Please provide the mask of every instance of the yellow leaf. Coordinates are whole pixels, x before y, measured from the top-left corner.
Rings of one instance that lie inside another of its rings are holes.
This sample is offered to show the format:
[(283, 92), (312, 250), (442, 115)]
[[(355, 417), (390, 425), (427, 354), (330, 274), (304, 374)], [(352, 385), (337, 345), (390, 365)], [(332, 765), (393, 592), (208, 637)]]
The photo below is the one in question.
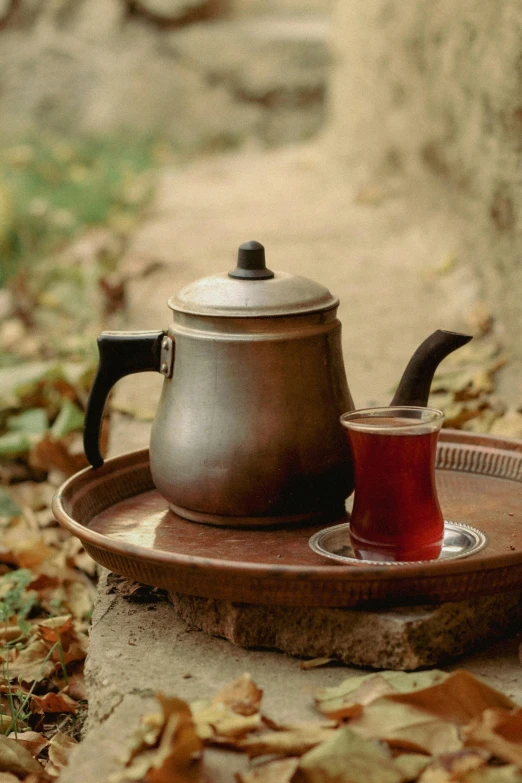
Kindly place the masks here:
[(267, 754), (276, 754), (285, 756), (300, 755), (308, 751), (317, 745), (329, 739), (337, 733), (338, 729), (324, 728), (321, 725), (309, 724), (304, 724), (299, 728), (265, 733), (247, 738), (238, 743), (238, 747), (246, 752), (250, 757), (254, 757)]
[(300, 769), (308, 783), (402, 783), (404, 776), (402, 772), (395, 764), (389, 752), (375, 743), (361, 738), (352, 732), (349, 727), (343, 727), (329, 740), (319, 745), (301, 758)]
[(237, 775), (238, 783), (290, 783), (299, 765), (299, 758), (291, 757), (272, 761), (259, 765), (248, 771)]
[(315, 697), (316, 705), (321, 712), (329, 717), (336, 719), (355, 716), (362, 712), (362, 707), (370, 704), (377, 699), (387, 694), (413, 691), (427, 687), (446, 678), (447, 674), (438, 670), (425, 671), (427, 672), (409, 673), (386, 671), (381, 673), (352, 677), (345, 680), (338, 686), (317, 690)]
[(423, 754), (415, 753), (403, 753), (396, 757), (394, 760), (395, 765), (401, 770), (405, 781), (416, 780), (419, 775), (431, 761), (431, 757)]
[(507, 765), (505, 766), (484, 767), (466, 774), (459, 778), (459, 783), (522, 783), (522, 773), (518, 767), (514, 765)]
[(377, 739), (387, 742), (391, 747), (402, 750), (425, 753), (435, 755), (445, 752), (454, 752), (460, 750), (462, 745), (456, 725), (440, 719), (410, 705), (397, 703), (386, 697), (382, 697), (364, 709), (363, 714), (350, 722), (350, 727), (360, 736), (367, 739)]
[(465, 749), (452, 754), (443, 754), (426, 767), (419, 779), (418, 783), (451, 783), (456, 780), (460, 781), (465, 774), (485, 766), (489, 757), (488, 753), (480, 749)]
[(262, 726), (261, 717), (258, 712), (252, 715), (239, 715), (223, 703), (219, 702), (210, 704), (202, 708), (192, 710), (193, 718), (198, 736), (204, 740), (231, 740), (238, 737), (242, 737), (246, 734)]

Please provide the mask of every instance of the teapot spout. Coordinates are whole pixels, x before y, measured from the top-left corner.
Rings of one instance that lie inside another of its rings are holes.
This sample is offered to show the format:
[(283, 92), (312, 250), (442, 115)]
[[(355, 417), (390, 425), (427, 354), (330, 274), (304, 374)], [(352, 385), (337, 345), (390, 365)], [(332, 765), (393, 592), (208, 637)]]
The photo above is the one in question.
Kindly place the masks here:
[(469, 342), (473, 337), (461, 333), (437, 330), (428, 337), (417, 349), (410, 360), (404, 372), (394, 397), (391, 403), (392, 406), (427, 406), (431, 384), (436, 370), (441, 361), (453, 351)]

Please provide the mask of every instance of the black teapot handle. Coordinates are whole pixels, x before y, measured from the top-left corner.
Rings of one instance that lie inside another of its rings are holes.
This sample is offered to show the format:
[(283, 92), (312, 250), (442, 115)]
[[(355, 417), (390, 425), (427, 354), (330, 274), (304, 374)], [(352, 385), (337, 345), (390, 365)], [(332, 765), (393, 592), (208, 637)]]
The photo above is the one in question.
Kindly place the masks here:
[(91, 465), (96, 468), (102, 466), (104, 461), (99, 446), (103, 412), (107, 398), (112, 387), (120, 379), (129, 374), (147, 371), (157, 371), (168, 377), (172, 375), (174, 352), (174, 341), (165, 331), (119, 332), (105, 331), (98, 337), (99, 365), (90, 393), (87, 405), (84, 427), (84, 451)]

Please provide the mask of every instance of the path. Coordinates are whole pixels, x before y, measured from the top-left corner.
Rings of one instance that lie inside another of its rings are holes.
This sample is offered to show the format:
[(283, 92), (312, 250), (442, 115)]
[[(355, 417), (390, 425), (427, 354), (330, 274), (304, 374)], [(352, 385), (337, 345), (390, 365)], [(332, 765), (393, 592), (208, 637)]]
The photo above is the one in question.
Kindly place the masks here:
[[(462, 329), (479, 293), (479, 285), (458, 253), (459, 219), (441, 208), (443, 196), (436, 191), (412, 193), (404, 184), (351, 181), (349, 174), (324, 163), (319, 149), (303, 147), (264, 154), (250, 153), (223, 155), (164, 172), (155, 203), (129, 251), (128, 264), (138, 257), (157, 258), (166, 266), (129, 287), (129, 327), (137, 329), (163, 328), (170, 322), (165, 300), (180, 287), (201, 276), (233, 268), (238, 244), (254, 238), (266, 245), (268, 266), (317, 279), (340, 297), (345, 361), (351, 390), (358, 405), (386, 403), (408, 359), (418, 343), (435, 328)], [(248, 670), (267, 691), (268, 709), (275, 715), (307, 716), (310, 686), (337, 683), (352, 670), (345, 667), (302, 672), (296, 659), (273, 652), (249, 652), (196, 632), (190, 633), (164, 602), (150, 612), (147, 605), (130, 604), (104, 587), (103, 581), (92, 630), (88, 670), (90, 686), (90, 735), (76, 753), (61, 783), (100, 783), (113, 767), (125, 740), (143, 712), (150, 710), (154, 692), (159, 688), (186, 698), (208, 697), (225, 682)], [(516, 642), (509, 640), (466, 661), (466, 667), (521, 699)], [(156, 374), (140, 374), (118, 384), (116, 404), (136, 409), (143, 415), (153, 409), (162, 384)], [(149, 424), (118, 416), (113, 429), (112, 454), (147, 444)], [(294, 693), (291, 707), (286, 693)]]

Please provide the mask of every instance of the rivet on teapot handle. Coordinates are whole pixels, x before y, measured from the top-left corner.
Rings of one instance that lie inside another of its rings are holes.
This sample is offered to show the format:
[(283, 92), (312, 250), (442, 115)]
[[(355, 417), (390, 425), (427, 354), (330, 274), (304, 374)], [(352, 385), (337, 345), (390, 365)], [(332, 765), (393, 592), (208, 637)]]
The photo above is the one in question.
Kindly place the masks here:
[(172, 377), (175, 353), (173, 340), (165, 331), (121, 332), (113, 332), (105, 331), (97, 338), (100, 359), (98, 368), (89, 397), (85, 416), (84, 435), (84, 450), (91, 465), (96, 468), (102, 466), (104, 461), (100, 451), (99, 444), (103, 412), (108, 395), (114, 384), (126, 375), (146, 371), (156, 371), (167, 377)]

